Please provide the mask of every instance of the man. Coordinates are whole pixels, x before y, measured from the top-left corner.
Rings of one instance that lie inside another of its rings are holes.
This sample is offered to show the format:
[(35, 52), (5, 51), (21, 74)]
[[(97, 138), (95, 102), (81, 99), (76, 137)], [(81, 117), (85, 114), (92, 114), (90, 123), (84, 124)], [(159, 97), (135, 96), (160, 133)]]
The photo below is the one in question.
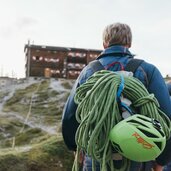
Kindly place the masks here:
[[(117, 64), (110, 68), (110, 70), (115, 71), (121, 70), (121, 66), (125, 67), (130, 60), (134, 57), (129, 50), (131, 46), (132, 42), (132, 35), (130, 27), (126, 24), (120, 23), (116, 23), (109, 25), (104, 29), (103, 36), (103, 42), (104, 50), (101, 55), (97, 58), (103, 66), (107, 68), (112, 62)], [(133, 75), (140, 80), (146, 87), (148, 89), (149, 93), (153, 93), (157, 99), (160, 105), (161, 110), (164, 112), (171, 118), (171, 103), (169, 99), (169, 94), (165, 83), (159, 70), (155, 66), (144, 61), (137, 69)], [(80, 75), (76, 81), (75, 84), (67, 101), (64, 109), (62, 121), (62, 131), (64, 140), (66, 144), (70, 150), (76, 150), (75, 138), (75, 134), (78, 124), (75, 118), (75, 114), (77, 106), (74, 102), (74, 97), (77, 87), (84, 83), (93, 73), (92, 69), (88, 64), (82, 71)], [(169, 140), (165, 149), (162, 153), (156, 160), (153, 166), (154, 171), (162, 171), (163, 166), (168, 163), (171, 159), (171, 143)], [(130, 171), (136, 171), (140, 169), (144, 171), (147, 171), (146, 166), (139, 163), (132, 162)], [(91, 158), (86, 156), (85, 155), (83, 166), (83, 170), (91, 171)], [(99, 169), (97, 163), (97, 170)]]
[(171, 95), (171, 82), (169, 82), (166, 84), (169, 92), (170, 97)]
[[(170, 81), (166, 83), (169, 93), (170, 97), (170, 101), (171, 99), (171, 82)], [(165, 166), (163, 171), (171, 171), (171, 162), (169, 163)]]

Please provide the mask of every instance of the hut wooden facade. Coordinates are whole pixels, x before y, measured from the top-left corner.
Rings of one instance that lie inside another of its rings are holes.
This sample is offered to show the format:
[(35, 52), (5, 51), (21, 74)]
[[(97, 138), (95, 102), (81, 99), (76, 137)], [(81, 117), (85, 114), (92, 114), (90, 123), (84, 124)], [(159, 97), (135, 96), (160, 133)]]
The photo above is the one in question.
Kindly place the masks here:
[(26, 66), (25, 64), (26, 72), (26, 77), (50, 77), (59, 78), (76, 79), (80, 73), (83, 68), (91, 61), (95, 59), (101, 52), (101, 50), (90, 49), (86, 49), (67, 47), (60, 47), (48, 46), (34, 45), (26, 44), (24, 49), (26, 58)]

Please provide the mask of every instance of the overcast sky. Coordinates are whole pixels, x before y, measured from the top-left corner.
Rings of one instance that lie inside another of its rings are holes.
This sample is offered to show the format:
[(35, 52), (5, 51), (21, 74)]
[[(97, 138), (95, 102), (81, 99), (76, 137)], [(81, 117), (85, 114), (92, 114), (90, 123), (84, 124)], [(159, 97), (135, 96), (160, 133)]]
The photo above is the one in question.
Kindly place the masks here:
[(24, 45), (27, 44), (28, 40), (36, 45), (64, 46), (71, 47), (95, 49), (103, 49), (102, 44), (102, 32), (105, 26), (114, 22), (123, 22), (128, 24), (132, 28), (133, 36), (133, 43), (130, 51), (136, 54), (138, 58), (143, 58), (148, 62), (152, 63), (158, 67), (164, 77), (167, 74), (171, 75), (171, 51), (170, 47), (171, 37), (171, 0), (0, 0), (0, 76), (6, 76), (25, 77), (25, 62)]

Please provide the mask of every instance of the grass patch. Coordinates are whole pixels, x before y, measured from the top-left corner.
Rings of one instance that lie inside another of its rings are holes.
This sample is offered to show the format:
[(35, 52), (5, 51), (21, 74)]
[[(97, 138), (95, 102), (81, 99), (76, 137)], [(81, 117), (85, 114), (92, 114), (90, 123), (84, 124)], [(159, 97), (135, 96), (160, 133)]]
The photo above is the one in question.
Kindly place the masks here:
[(53, 136), (48, 138), (44, 141), (39, 144), (35, 145), (31, 150), (22, 152), (20, 151), (12, 150), (7, 153), (0, 152), (0, 171), (71, 171), (72, 166), (74, 157), (72, 152), (71, 152), (67, 150), (61, 137), (59, 137)]
[[(31, 97), (32, 97), (34, 92), (35, 92), (34, 96), (35, 96), (33, 103), (35, 102), (36, 103), (36, 107), (38, 111), (41, 115), (42, 111), (46, 113), (47, 111), (44, 107), (40, 105), (41, 110), (42, 108), (41, 112), (40, 113), (39, 107), (39, 103), (41, 104), (43, 101), (43, 104), (41, 105), (47, 104), (48, 104), (48, 99), (50, 99), (49, 92), (50, 91), (52, 91), (48, 88), (49, 86), (49, 81), (47, 80), (45, 80), (40, 83), (35, 83), (30, 85), (24, 89), (22, 89), (16, 90), (16, 91), (13, 96), (9, 99), (8, 99), (4, 105), (3, 110), (5, 112), (10, 112), (10, 111), (19, 113), (23, 115), (24, 113), (24, 115), (28, 113), (31, 101)], [(36, 112), (33, 108), (33, 112), (35, 112), (36, 114)], [(53, 90), (53, 94), (55, 94), (54, 92)], [(39, 86), (39, 90), (38, 88)], [(43, 107), (44, 109), (42, 109)], [(46, 111), (43, 111), (44, 110)]]
[(69, 80), (63, 80), (65, 81), (61, 81), (61, 85), (66, 89), (69, 89), (69, 91), (72, 87), (75, 81), (73, 80), (67, 81)]
[(6, 92), (2, 91), (0, 91), (0, 101), (3, 100), (4, 97), (9, 95), (9, 92), (4, 91)]
[(17, 146), (26, 145), (31, 143), (35, 140), (33, 139), (38, 139), (42, 136), (46, 135), (47, 134), (40, 129), (38, 128), (31, 128), (29, 129), (28, 129), (25, 131), (16, 135), (16, 140), (15, 142)]

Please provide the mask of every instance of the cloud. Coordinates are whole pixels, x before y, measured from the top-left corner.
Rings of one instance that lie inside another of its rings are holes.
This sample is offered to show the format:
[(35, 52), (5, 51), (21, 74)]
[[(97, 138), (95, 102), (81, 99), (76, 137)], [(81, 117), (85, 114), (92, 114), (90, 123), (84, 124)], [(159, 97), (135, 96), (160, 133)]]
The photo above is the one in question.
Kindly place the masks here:
[(0, 36), (3, 38), (11, 38), (13, 36), (18, 36), (16, 35), (20, 34), (26, 30), (28, 30), (32, 29), (38, 24), (38, 20), (35, 19), (30, 17), (22, 17), (18, 18), (14, 21), (9, 24), (1, 26), (0, 29)]
[(36, 18), (27, 17), (23, 17), (21, 18), (17, 18), (16, 23), (15, 21), (15, 26), (19, 29), (23, 29), (34, 26), (38, 24), (38, 20), (34, 19)]

